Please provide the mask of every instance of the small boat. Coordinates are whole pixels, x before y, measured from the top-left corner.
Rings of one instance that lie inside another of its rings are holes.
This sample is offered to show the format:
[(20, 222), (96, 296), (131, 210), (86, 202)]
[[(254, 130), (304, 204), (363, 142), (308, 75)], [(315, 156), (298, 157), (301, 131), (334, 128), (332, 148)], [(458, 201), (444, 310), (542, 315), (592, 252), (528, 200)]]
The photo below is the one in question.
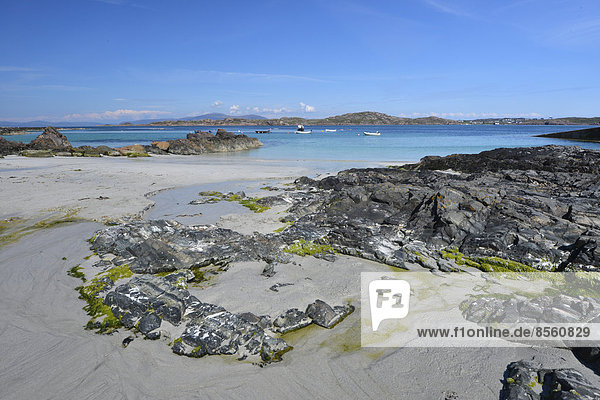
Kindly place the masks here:
[(266, 129), (268, 130), (258, 130), (254, 131), (258, 134), (269, 133), (271, 132), (271, 129)]
[(374, 132), (370, 132), (364, 131), (364, 135), (369, 136), (379, 136), (382, 134), (378, 131)]
[(325, 132), (335, 132), (338, 130), (334, 129), (325, 129)]
[(305, 130), (304, 126), (302, 125), (298, 125), (298, 127), (296, 131), (294, 132), (297, 134), (309, 134), (313, 131), (311, 130)]

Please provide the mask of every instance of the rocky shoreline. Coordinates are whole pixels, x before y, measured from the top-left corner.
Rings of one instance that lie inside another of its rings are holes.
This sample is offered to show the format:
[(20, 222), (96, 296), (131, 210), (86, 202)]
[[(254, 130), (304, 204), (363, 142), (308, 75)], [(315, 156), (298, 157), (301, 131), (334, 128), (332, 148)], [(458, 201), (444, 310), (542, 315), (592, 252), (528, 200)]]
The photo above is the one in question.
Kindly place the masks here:
[[(446, 157), (426, 157), (418, 163), (399, 167), (346, 170), (320, 180), (298, 178), (292, 187), (265, 187), (279, 193), (260, 198), (238, 193), (202, 192), (193, 204), (235, 200), (256, 212), (285, 205), (287, 211), (279, 218), (286, 226), (272, 233), (244, 235), (233, 230), (209, 226), (185, 226), (174, 221), (156, 220), (123, 223), (98, 231), (90, 241), (94, 255), (93, 276), (78, 289), (91, 318), (87, 328), (107, 333), (123, 327), (134, 333), (123, 343), (124, 347), (138, 334), (148, 339), (166, 338), (173, 353), (194, 357), (222, 354), (261, 364), (277, 361), (292, 348), (281, 335), (313, 324), (330, 329), (354, 310), (355, 304), (338, 301), (331, 305), (316, 298), (301, 308), (293, 308), (276, 315), (258, 315), (246, 312), (233, 313), (194, 294), (194, 287), (242, 262), (262, 263), (265, 280), (294, 263), (293, 256), (313, 256), (327, 264), (342, 254), (372, 260), (405, 270), (430, 271), (597, 271), (600, 263), (597, 247), (600, 225), (600, 152), (576, 147), (548, 146), (534, 148), (498, 149), (473, 155), (454, 155)], [(539, 365), (516, 362), (507, 367), (500, 399), (596, 399), (599, 392), (574, 369), (546, 369)], [(599, 374), (597, 347), (572, 349), (578, 358)], [(562, 299), (559, 312), (573, 312), (583, 303), (577, 299)], [(499, 315), (510, 309), (501, 301), (482, 303)], [(473, 321), (483, 314), (471, 304), (464, 314)], [(586, 302), (586, 312), (596, 316), (596, 303)], [(277, 291), (287, 283), (275, 283), (270, 290)], [(71, 274), (86, 279), (76, 268)]]
[(600, 142), (600, 127), (593, 128), (574, 130), (562, 132), (539, 135), (536, 136), (540, 137), (544, 137), (561, 139), (576, 140), (581, 141)]
[(242, 151), (261, 147), (262, 143), (258, 139), (249, 137), (245, 135), (239, 135), (219, 129), (215, 135), (208, 132), (196, 132), (188, 134), (186, 139), (181, 139), (158, 142), (154, 142), (150, 145), (135, 145), (118, 148), (111, 148), (107, 146), (92, 147), (88, 146), (73, 147), (68, 141), (66, 137), (53, 127), (46, 127), (42, 133), (28, 144), (6, 140), (0, 136), (0, 157), (8, 155), (16, 154), (28, 157), (46, 157), (61, 156), (84, 157), (118, 156), (137, 157), (146, 157), (152, 154), (162, 154), (195, 155), (209, 153)]

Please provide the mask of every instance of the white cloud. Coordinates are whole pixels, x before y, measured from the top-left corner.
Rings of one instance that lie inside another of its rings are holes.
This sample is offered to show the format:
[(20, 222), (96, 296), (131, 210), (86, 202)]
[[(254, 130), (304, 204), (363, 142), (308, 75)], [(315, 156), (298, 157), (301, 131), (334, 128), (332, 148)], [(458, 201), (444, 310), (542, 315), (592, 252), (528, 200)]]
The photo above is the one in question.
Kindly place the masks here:
[(303, 111), (306, 112), (314, 112), (316, 110), (314, 106), (311, 106), (302, 102), (300, 102), (300, 105)]
[(268, 112), (276, 114), (291, 112), (291, 110), (285, 107), (280, 107), (282, 108), (262, 108), (261, 112)]
[(217, 100), (213, 102), (212, 105), (214, 107), (220, 107), (223, 103), (222, 101), (218, 100)]
[(123, 98), (114, 98), (113, 101), (126, 101), (129, 99)]
[(230, 115), (231, 114), (235, 114), (239, 113), (240, 107), (239, 105), (232, 105), (229, 110)]
[(113, 111), (108, 111), (92, 113), (77, 113), (65, 115), (62, 119), (66, 121), (101, 121), (116, 120), (131, 119), (154, 118), (170, 114), (171, 112), (151, 110), (138, 110), (120, 109)]

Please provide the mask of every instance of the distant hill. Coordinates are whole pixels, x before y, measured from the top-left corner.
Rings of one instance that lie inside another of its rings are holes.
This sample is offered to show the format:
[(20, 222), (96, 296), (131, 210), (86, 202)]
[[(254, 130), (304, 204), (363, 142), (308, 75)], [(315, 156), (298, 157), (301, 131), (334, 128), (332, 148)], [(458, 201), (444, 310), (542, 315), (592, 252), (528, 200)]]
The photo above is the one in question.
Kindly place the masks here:
[[(258, 119), (243, 118), (246, 116), (228, 116), (223, 119), (211, 119), (207, 118), (197, 119), (185, 119), (154, 122), (150, 125), (165, 126), (201, 126), (206, 125), (210, 126), (219, 125), (255, 125), (278, 126), (286, 126), (302, 124), (305, 125), (434, 125), (457, 124), (457, 121), (435, 117), (430, 117), (413, 119), (409, 118), (391, 116), (383, 113), (368, 111), (363, 112), (350, 113), (329, 117), (322, 119), (309, 119), (298, 117), (283, 117), (276, 119)], [(199, 117), (205, 117), (205, 115)]]
[(264, 120), (268, 118), (259, 115), (249, 114), (250, 115), (233, 116), (221, 113), (208, 113), (210, 114), (205, 114), (198, 116), (181, 118), (177, 119), (182, 121), (199, 120), (207, 119), (216, 120), (223, 120), (229, 118), (235, 119), (258, 120)]
[[(512, 124), (531, 125), (600, 125), (600, 117), (589, 117), (533, 118), (521, 118), (505, 117), (465, 120), (458, 120), (446, 119), (434, 116), (416, 118), (398, 117), (382, 113), (370, 111), (348, 113), (320, 119), (310, 119), (299, 117), (284, 117), (272, 119), (268, 119), (262, 116), (253, 114), (247, 115), (233, 116), (221, 113), (212, 113), (189, 117), (180, 118), (172, 120), (148, 119), (119, 123), (120, 126), (140, 125), (167, 126), (291, 126), (300, 124), (308, 125), (440, 125), (461, 124), (476, 125), (481, 124), (504, 125)], [(101, 122), (60, 122), (38, 121), (18, 122), (0, 121), (0, 126), (7, 127), (42, 127), (46, 126), (65, 127), (101, 126)], [(111, 126), (116, 124), (106, 124)]]
[[(172, 121), (187, 121), (206, 120), (210, 120), (221, 121), (227, 119), (233, 119), (256, 120), (266, 120), (266, 118), (262, 116), (253, 114), (237, 116), (233, 116), (221, 113), (210, 113), (202, 115), (189, 117), (178, 118)], [(135, 125), (146, 125), (164, 121), (164, 119), (144, 119), (142, 120), (136, 120), (120, 124), (123, 125), (128, 124)]]
[(311, 124), (326, 125), (396, 125), (405, 124), (411, 119), (392, 116), (383, 113), (368, 111), (364, 112), (348, 113), (317, 120), (309, 120)]

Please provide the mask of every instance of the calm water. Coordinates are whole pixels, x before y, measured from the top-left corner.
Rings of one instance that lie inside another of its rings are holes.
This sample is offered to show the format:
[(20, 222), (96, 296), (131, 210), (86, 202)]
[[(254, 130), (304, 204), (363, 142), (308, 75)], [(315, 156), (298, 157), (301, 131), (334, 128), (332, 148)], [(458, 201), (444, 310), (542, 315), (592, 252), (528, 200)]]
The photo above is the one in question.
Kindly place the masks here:
[[(260, 159), (307, 160), (339, 160), (377, 162), (416, 161), (426, 155), (438, 155), (442, 156), (455, 153), (474, 153), (499, 147), (513, 147), (536, 146), (549, 144), (570, 145), (577, 145), (582, 147), (600, 149), (600, 143), (579, 142), (533, 137), (539, 134), (586, 128), (583, 126), (570, 126), (453, 125), (449, 126), (352, 126), (336, 127), (310, 126), (312, 134), (293, 134), (294, 128), (284, 127), (273, 128), (270, 134), (256, 134), (255, 130), (261, 127), (225, 127), (228, 131), (239, 132), (259, 138), (264, 144), (264, 148), (237, 153), (237, 156)], [(153, 141), (183, 138), (193, 129), (211, 130), (215, 132), (218, 127), (91, 127), (80, 129), (60, 129), (74, 146), (88, 145), (92, 146), (105, 145), (112, 147), (120, 147), (136, 143), (149, 144)], [(5, 136), (6, 139), (28, 142), (37, 136), (39, 133), (17, 136)], [(364, 136), (362, 131), (377, 131), (381, 131), (381, 136), (375, 137)], [(325, 129), (337, 129), (337, 132), (325, 132)]]

